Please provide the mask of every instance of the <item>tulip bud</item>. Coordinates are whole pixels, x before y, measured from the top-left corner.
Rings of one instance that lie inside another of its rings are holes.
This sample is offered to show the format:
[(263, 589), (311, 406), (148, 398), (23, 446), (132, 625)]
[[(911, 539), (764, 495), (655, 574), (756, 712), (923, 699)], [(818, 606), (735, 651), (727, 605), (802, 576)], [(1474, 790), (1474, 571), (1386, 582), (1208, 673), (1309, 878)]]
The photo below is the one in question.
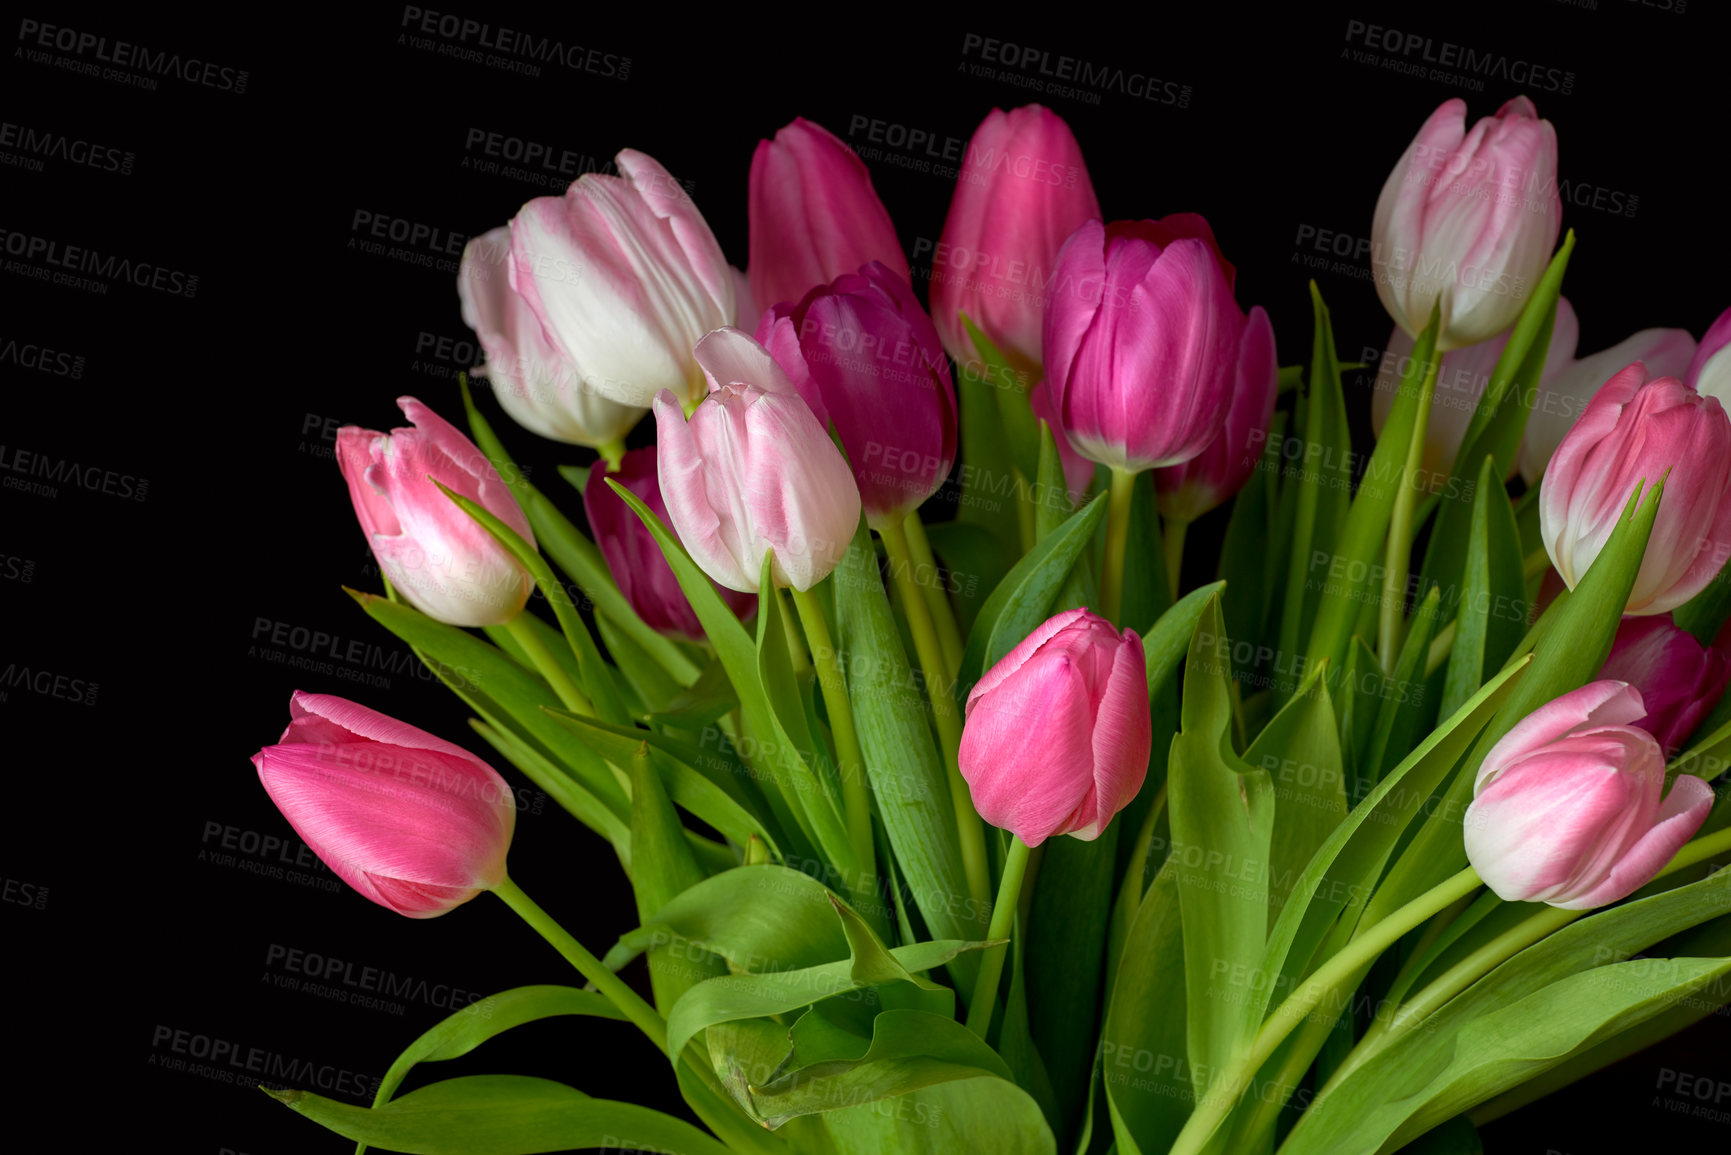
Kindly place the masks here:
[(1518, 460), (1521, 475), (1529, 486), (1537, 484), (1562, 441), (1599, 389), (1622, 369), (1640, 360), (1652, 377), (1677, 377), (1685, 371), (1695, 350), (1695, 342), (1687, 330), (1654, 328), (1639, 331), (1612, 348), (1573, 361), (1565, 359), (1553, 373), (1549, 357), (1540, 387), (1533, 396)]
[(1239, 347), (1229, 405), (1222, 428), (1198, 456), (1178, 465), (1156, 470), (1154, 477), (1159, 513), (1165, 518), (1191, 522), (1215, 508), (1242, 489), (1259, 461), (1271, 422), (1278, 392), (1278, 366), (1272, 328), (1264, 310), (1258, 306), (1250, 312)]
[(487, 764), (464, 749), (407, 724), (340, 697), (296, 691), (291, 700), (291, 721), (277, 745), (264, 748), (251, 759), (265, 788), (301, 839), (341, 878), (368, 899), (410, 918), (433, 918), (504, 882), (515, 817), (515, 798), (507, 782)]
[(386, 434), (347, 425), (338, 430), (336, 456), (358, 518), (383, 573), (413, 607), (444, 623), (469, 627), (505, 624), (523, 609), (534, 583), (528, 571), (486, 530), (439, 489), (435, 481), (488, 510), (534, 546), (534, 536), (524, 513), (488, 458), (458, 430), (410, 396), (397, 401), (415, 428), (397, 428)]
[(1466, 131), (1466, 103), (1458, 98), (1444, 102), (1425, 123), (1391, 173), (1375, 206), (1372, 241), (1377, 293), (1393, 319), (1411, 334), (1422, 332), (1439, 300), (1443, 324), (1438, 347), (1445, 351), (1482, 342), (1512, 326), (1550, 258), (1562, 222), (1555, 129), (1539, 117), (1531, 99), (1519, 95)]
[[(658, 483), (657, 449), (654, 445), (625, 452), (617, 470), (608, 474), (598, 467), (590, 470), (583, 494), (586, 513), (597, 544), (618, 587), (641, 618), (652, 628), (692, 642), (704, 638), (703, 628), (651, 532), (606, 482), (609, 478), (627, 488), (666, 524), (670, 517)], [(718, 587), (721, 598), (738, 617), (748, 619), (756, 610), (756, 601), (747, 595)]]
[(833, 424), (851, 464), (868, 522), (876, 529), (895, 525), (936, 491), (948, 475), (955, 458), (957, 430), (956, 402), (947, 358), (931, 320), (920, 307), (908, 283), (884, 265), (874, 262), (807, 293), (796, 305), (784, 301), (762, 317), (756, 336), (778, 361), (823, 428)]
[(667, 389), (686, 402), (702, 397), (704, 382), (691, 350), (707, 331), (735, 321), (734, 278), (711, 231), (682, 186), (651, 157), (629, 149), (618, 154), (619, 177), (589, 172), (572, 184), (563, 197), (538, 197), (525, 204), (511, 224), (512, 258), (509, 281), (544, 325), (547, 337), (590, 387), (624, 406), (647, 407), (658, 390)]
[[(850, 146), (822, 127), (801, 117), (776, 132), (774, 141), (759, 140), (749, 176), (749, 277), (752, 298), (760, 310), (800, 300), (808, 291), (873, 261), (881, 262), (907, 281), (910, 270), (889, 215), (875, 191), (866, 167)], [(741, 311), (741, 323), (752, 324), (757, 317)]]
[(1717, 318), (1704, 335), (1683, 374), (1684, 383), (1705, 396), (1715, 397), (1724, 405), (1731, 405), (1731, 353), (1727, 353), (1727, 346), (1731, 346), (1731, 308)]
[(1717, 400), (1699, 396), (1672, 376), (1649, 380), (1645, 366), (1638, 361), (1615, 375), (1597, 392), (1558, 448), (1544, 476), (1540, 494), (1541, 535), (1550, 558), (1571, 590), (1575, 588), (1611, 535), (1637, 482), (1652, 486), (1669, 476), (1625, 614), (1660, 614), (1683, 603), (1705, 588), (1724, 563), (1731, 546), (1731, 422)]
[(1233, 271), (1219, 255), (1206, 222), (1193, 214), (1176, 214), (1159, 221), (1085, 223), (1066, 242), (1054, 267), (1055, 291), (1048, 301), (1044, 324), (1045, 365), (1061, 427), (1075, 448), (1088, 459), (1129, 472), (1179, 464), (1197, 456), (1221, 431), (1231, 401), (1244, 319), (1232, 296)]
[(1489, 888), (1505, 901), (1544, 902), (1563, 909), (1584, 910), (1615, 902), (1647, 883), (1700, 827), (1713, 803), (1713, 789), (1699, 778), (1680, 774), (1664, 798), (1665, 761), (1653, 735), (1631, 726), (1646, 710), (1639, 691), (1623, 682), (1602, 679), (1548, 702), (1512, 728), (1489, 752), (1478, 771), (1473, 800), (1464, 817), (1465, 850), (1472, 865)]
[(548, 340), (540, 322), (509, 282), (510, 229), (501, 226), (467, 242), (459, 271), (458, 288), (465, 323), (474, 330), (487, 358), (483, 372), (491, 382), (500, 405), (518, 424), (544, 437), (593, 449), (616, 442), (625, 436), (646, 411), (617, 403), (586, 385), (575, 369)]
[(743, 331), (729, 327), (704, 337), (695, 352), (713, 390), (686, 420), (676, 398), (666, 392), (653, 401), (658, 430), (660, 488), (674, 529), (698, 566), (720, 585), (741, 592), (757, 593), (764, 555), (771, 555), (774, 582), (805, 592), (835, 569), (852, 541), (861, 514), (860, 495), (847, 462), (769, 352)]
[(1675, 626), (1669, 615), (1627, 616), (1621, 620), (1610, 654), (1599, 674), (1600, 678), (1628, 682), (1640, 692), (1647, 714), (1632, 724), (1652, 734), (1667, 755), (1677, 752), (1717, 702), (1731, 679), (1731, 663), (1716, 649), (1702, 646), (1690, 633)]
[(1006, 112), (994, 108), (977, 128), (968, 146), (933, 263), (929, 296), (933, 317), (947, 351), (964, 365), (976, 359), (976, 350), (959, 319), (963, 313), (1019, 368), (1037, 375), (1042, 361), (1043, 317), (1055, 262), (1066, 239), (1086, 221), (1101, 219), (1099, 204), (1078, 144), (1065, 121), (1036, 103)]
[(1061, 833), (1092, 841), (1135, 796), (1145, 780), (1152, 739), (1142, 639), (1131, 629), (1119, 633), (1104, 619), (1086, 609), (1072, 609), (1049, 618), (988, 671), (969, 694), (958, 765), (981, 817), (1032, 846)]
[[(1469, 424), (1511, 335), (1507, 331), (1485, 341), (1442, 354), (1426, 429), (1420, 475), (1432, 492), (1441, 491), (1449, 478)], [(1379, 437), (1400, 391), (1403, 374), (1416, 345), (1413, 336), (1396, 324), (1378, 366), (1372, 401), (1372, 428)], [(1541, 391), (1566, 368), (1574, 354), (1578, 339), (1578, 319), (1567, 298), (1560, 298), (1540, 383)], [(1527, 425), (1530, 431), (1538, 414), (1536, 405)]]

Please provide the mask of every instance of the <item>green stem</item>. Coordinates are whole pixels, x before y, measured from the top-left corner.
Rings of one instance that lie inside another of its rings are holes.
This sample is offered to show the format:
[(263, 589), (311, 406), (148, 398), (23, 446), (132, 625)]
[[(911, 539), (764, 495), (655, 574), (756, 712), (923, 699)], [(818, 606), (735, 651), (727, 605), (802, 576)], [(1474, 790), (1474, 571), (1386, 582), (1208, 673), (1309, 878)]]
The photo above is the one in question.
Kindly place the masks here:
[(665, 1020), (640, 996), (597, 959), (513, 882), (507, 876), (492, 891), (537, 932), (629, 1019), (665, 1054), (668, 1046)]
[(1117, 624), (1120, 616), (1129, 524), (1136, 474), (1113, 467), (1107, 518), (1103, 563), (1100, 584), (1100, 613), (1110, 622)]
[(1188, 523), (1182, 519), (1175, 517), (1164, 520), (1164, 557), (1171, 598), (1176, 602), (1181, 586), (1180, 578), (1184, 545)]
[(1426, 366), (1413, 428), (1390, 519), (1378, 634), (1379, 657), (1384, 675), (1391, 675), (1398, 655), (1404, 619), (1405, 599), (1418, 493), (1416, 482), (1422, 462), (1429, 417), (1441, 360), (1440, 354), (1433, 354)]
[(835, 742), (849, 838), (859, 862), (867, 867), (874, 862), (871, 826), (870, 795), (866, 780), (865, 761), (857, 734), (846, 683), (821, 605), (814, 593), (795, 589), (793, 596), (818, 672), (819, 681)]
[(566, 708), (573, 713), (594, 717), (595, 710), (588, 699), (570, 678), (564, 668), (548, 650), (539, 637), (525, 621), (527, 614), (526, 609), (507, 622), (505, 628), (524, 650)]
[[(1007, 852), (988, 932), (988, 941), (1007, 940), (1011, 933), (1031, 849), (1019, 838), (1013, 836)], [(979, 975), (969, 1007), (966, 1023), (968, 1028), (983, 1039), (990, 1025), (1008, 944), (985, 948)]]
[(781, 603), (778, 608), (783, 627), (784, 636), (793, 672), (798, 675), (810, 670), (812, 666), (807, 654), (805, 642), (794, 623), (794, 615), (790, 613), (783, 597), (783, 590), (777, 586), (773, 594)]
[[(1426, 677), (1436, 672), (1449, 658), (1458, 622), (1458, 617), (1446, 625), (1434, 636), (1427, 654)], [(1543, 574), (1550, 564), (1548, 553), (1542, 546), (1523, 558), (1523, 581), (1528, 582)]]
[(597, 451), (605, 463), (606, 473), (612, 473), (617, 472), (621, 466), (623, 454), (627, 451), (622, 439), (616, 438), (597, 446)]
[(983, 826), (961, 774), (957, 759), (963, 726), (954, 699), (953, 679), (944, 678), (941, 645), (915, 579), (906, 533), (900, 522), (879, 531), (889, 557), (892, 577), (899, 591), (925, 681), (928, 696), (944, 754), (963, 863), (971, 896), (982, 909), (991, 897)]
[(1227, 1077), (1202, 1095), (1168, 1155), (1196, 1155), (1203, 1150), (1237, 1103), (1257, 1071), (1301, 1022), (1400, 937), (1483, 884), (1470, 866), (1389, 915), (1328, 960), (1274, 1011), (1258, 1032), (1246, 1057), (1233, 1065)]
[(960, 665), (965, 646), (960, 634), (958, 622), (946, 592), (936, 579), (939, 571), (925, 531), (916, 511), (909, 514), (902, 523), (908, 542), (912, 559), (924, 572), (932, 574), (934, 580), (921, 586), (942, 647), (947, 670), (952, 678)]

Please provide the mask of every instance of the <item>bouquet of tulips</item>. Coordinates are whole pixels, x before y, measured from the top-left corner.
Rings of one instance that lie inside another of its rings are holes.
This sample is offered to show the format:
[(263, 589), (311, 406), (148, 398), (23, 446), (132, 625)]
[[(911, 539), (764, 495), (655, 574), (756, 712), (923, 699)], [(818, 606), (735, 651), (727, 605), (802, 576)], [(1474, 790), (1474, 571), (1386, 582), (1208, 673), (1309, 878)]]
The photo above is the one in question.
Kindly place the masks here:
[[(1561, 284), (1575, 241), (1560, 232), (1556, 133), (1523, 96), (1469, 127), (1460, 99), (1437, 108), (1395, 166), (1374, 209), (1375, 288), (1397, 325), (1376, 379), (1373, 449), (1354, 447), (1330, 314), (1315, 291), (1309, 357), (1281, 369), (1268, 316), (1235, 300), (1235, 268), (1202, 215), (1104, 223), (1077, 140), (1041, 106), (989, 114), (970, 143), (921, 307), (893, 226), (859, 158), (823, 127), (798, 119), (759, 145), (750, 170), (750, 267), (733, 270), (682, 184), (634, 151), (469, 243), (457, 287), (497, 405), (528, 432), (597, 451), (557, 495), (528, 484), (464, 385), (467, 434), (413, 398), (399, 399), (411, 428), (340, 431), (337, 461), (386, 584), (354, 599), (445, 680), (498, 765), (443, 737), (326, 693), (296, 693), (284, 736), (253, 759), (265, 788), (304, 841), (362, 895), (403, 916), (438, 917), (491, 890), (574, 967), (571, 985), (524, 985), (475, 1002), (409, 1042), (367, 1109), (293, 1089), (272, 1094), (365, 1150), (518, 1154), (600, 1146), (698, 1155), (892, 1152), (1345, 1153), (1477, 1151), (1476, 1126), (1731, 1003), (1731, 804), (1711, 786), (1731, 748), (1725, 641), (1731, 540), (1731, 312), (1698, 344), (1682, 330), (1648, 330), (1586, 358)], [(523, 1073), (438, 1079), (428, 1070), (522, 1024), (558, 1015), (629, 1019), (700, 1124)], [(519, 774), (617, 854), (642, 924), (614, 942), (557, 924), (507, 870)], [(1186, 526), (1208, 515), (1220, 556), (1185, 556)], [(652, 408), (656, 444), (625, 450), (623, 439)], [(525, 609), (537, 587), (554, 620)]]

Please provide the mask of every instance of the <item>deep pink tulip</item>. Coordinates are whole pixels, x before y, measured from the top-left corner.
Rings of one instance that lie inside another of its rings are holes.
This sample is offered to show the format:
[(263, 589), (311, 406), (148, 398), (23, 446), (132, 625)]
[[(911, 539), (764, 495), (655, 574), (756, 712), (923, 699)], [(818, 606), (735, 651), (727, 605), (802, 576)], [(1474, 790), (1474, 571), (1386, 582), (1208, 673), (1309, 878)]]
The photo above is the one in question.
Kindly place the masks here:
[(540, 322), (509, 282), (510, 228), (500, 227), (474, 238), (466, 244), (457, 280), (464, 321), (475, 333), (486, 355), (484, 371), (501, 406), (519, 424), (543, 437), (592, 448), (619, 442), (646, 411), (614, 401), (585, 383), (575, 368), (549, 341)]
[[(609, 478), (631, 491), (666, 524), (670, 517), (659, 488), (656, 447), (652, 445), (624, 453), (618, 469), (610, 474), (598, 465), (590, 471), (583, 494), (585, 509), (592, 531), (615, 582), (638, 614), (651, 628), (695, 642), (705, 636), (700, 622), (650, 531), (605, 481)], [(756, 610), (756, 600), (747, 595), (717, 586), (719, 594), (738, 617), (748, 619)]]
[[(1483, 342), (1453, 350), (1442, 355), (1426, 429), (1421, 478), (1432, 492), (1445, 488), (1471, 419), (1510, 337), (1508, 331)], [(1546, 428), (1540, 420), (1541, 406), (1562, 410), (1574, 404), (1560, 399), (1547, 401), (1545, 390), (1569, 366), (1576, 350), (1579, 332), (1577, 316), (1567, 298), (1561, 296), (1539, 388), (1530, 395), (1529, 437), (1536, 425)], [(1396, 324), (1378, 366), (1372, 402), (1372, 427), (1379, 437), (1398, 394), (1415, 345), (1415, 337)], [(1546, 450), (1546, 459), (1556, 446), (1553, 440)], [(1581, 412), (1575, 407), (1569, 421)], [(1556, 432), (1559, 440), (1566, 426)]]
[(1629, 683), (1640, 692), (1647, 714), (1632, 724), (1652, 734), (1669, 757), (1677, 751), (1716, 704), (1731, 679), (1731, 663), (1715, 648), (1702, 646), (1690, 633), (1675, 626), (1669, 615), (1623, 617), (1610, 654), (1598, 676)]
[(1251, 476), (1262, 453), (1274, 410), (1278, 387), (1278, 366), (1272, 327), (1261, 306), (1252, 309), (1245, 324), (1237, 356), (1229, 406), (1222, 428), (1198, 456), (1178, 465), (1155, 470), (1154, 480), (1160, 516), (1190, 523), (1215, 508), (1240, 491)]
[(1445, 351), (1485, 341), (1511, 327), (1550, 259), (1562, 221), (1555, 131), (1526, 96), (1515, 97), (1467, 131), (1465, 101), (1448, 99), (1430, 116), (1392, 171), (1377, 202), (1372, 230), (1372, 252), (1377, 293), (1393, 319), (1414, 336), (1427, 327), (1434, 303), (1442, 302), (1442, 332), (1439, 347)]
[(1669, 473), (1661, 505), (1625, 613), (1660, 614), (1681, 604), (1707, 586), (1731, 552), (1731, 421), (1717, 400), (1700, 396), (1674, 377), (1648, 378), (1646, 367), (1639, 361), (1616, 374), (1600, 388), (1559, 446), (1544, 475), (1540, 496), (1541, 536), (1553, 564), (1573, 590), (1607, 541), (1638, 481), (1650, 487)]
[(1077, 450), (1092, 461), (1130, 472), (1180, 464), (1200, 454), (1222, 429), (1232, 397), (1244, 317), (1232, 297), (1233, 270), (1220, 256), (1205, 220), (1193, 214), (1175, 214), (1159, 221), (1085, 223), (1069, 238), (1058, 257), (1044, 321), (1046, 373), (1062, 430)]
[(1551, 701), (1518, 723), (1493, 747), (1478, 770), (1473, 800), (1464, 817), (1464, 842), (1470, 862), (1491, 890), (1506, 901), (1542, 902), (1564, 909), (1583, 910), (1616, 902), (1647, 883), (1700, 827), (1713, 803), (1713, 789), (1699, 778), (1680, 774), (1664, 798), (1665, 760), (1652, 734), (1631, 725), (1646, 712), (1639, 690), (1620, 681), (1601, 679)]
[(806, 591), (833, 571), (850, 545), (860, 518), (861, 498), (846, 460), (768, 351), (745, 332), (731, 327), (713, 332), (695, 350), (712, 390), (687, 419), (672, 393), (657, 395), (654, 405), (659, 441), (658, 477), (672, 526), (698, 566), (719, 584), (739, 592), (757, 593), (763, 559), (770, 553), (775, 583)]
[(1057, 256), (1066, 239), (1085, 221), (1101, 219), (1099, 204), (1077, 141), (1062, 118), (1038, 104), (1005, 111), (993, 109), (976, 130), (968, 146), (939, 243), (934, 251), (929, 297), (934, 320), (947, 351), (964, 365), (976, 362), (978, 355), (959, 318), (964, 313), (1020, 370), (1039, 376), (1042, 361), (1043, 315)]
[(942, 485), (955, 460), (958, 414), (948, 361), (931, 320), (921, 308), (907, 281), (884, 265), (874, 262), (809, 291), (797, 304), (782, 302), (763, 315), (756, 336), (771, 352), (824, 428), (834, 425), (849, 459), (868, 521), (876, 529), (898, 524)]
[(1132, 629), (1119, 633), (1108, 621), (1086, 609), (1072, 609), (1049, 618), (987, 672), (969, 694), (958, 765), (983, 819), (1016, 835), (1030, 847), (1063, 833), (1092, 841), (1135, 796), (1145, 780), (1152, 739), (1142, 639)]
[(291, 700), (291, 721), (277, 745), (264, 748), (251, 759), (267, 792), (304, 842), (340, 877), (368, 899), (410, 918), (435, 917), (504, 882), (516, 811), (512, 789), (493, 768), (464, 749), (407, 724), (340, 697), (296, 691)]
[(440, 491), (433, 479), (488, 510), (534, 546), (535, 540), (527, 518), (487, 457), (462, 433), (412, 397), (400, 397), (397, 402), (414, 427), (384, 433), (344, 425), (337, 433), (336, 455), (360, 524), (384, 574), (413, 607), (444, 623), (469, 627), (504, 624), (523, 609), (534, 583), (529, 573), (491, 534)]
[[(812, 289), (875, 260), (908, 280), (911, 272), (890, 217), (874, 189), (867, 168), (849, 145), (813, 121), (798, 118), (777, 132), (773, 141), (761, 139), (753, 156), (748, 187), (749, 235), (749, 279), (752, 298), (760, 312), (783, 302), (796, 302)], [(741, 326), (754, 325), (758, 317), (740, 312)]]
[(626, 406), (647, 407), (658, 390), (669, 389), (686, 402), (703, 396), (704, 379), (691, 350), (706, 332), (736, 320), (734, 277), (712, 232), (686, 191), (653, 157), (626, 149), (616, 159), (620, 177), (588, 172), (571, 185), (563, 197), (538, 197), (525, 204), (511, 223), (512, 259), (509, 282), (543, 324), (548, 338), (592, 389)]
[(1731, 308), (1719, 316), (1704, 334), (1687, 367), (1682, 373), (1684, 383), (1704, 395), (1715, 397), (1724, 405), (1731, 405), (1731, 336)]

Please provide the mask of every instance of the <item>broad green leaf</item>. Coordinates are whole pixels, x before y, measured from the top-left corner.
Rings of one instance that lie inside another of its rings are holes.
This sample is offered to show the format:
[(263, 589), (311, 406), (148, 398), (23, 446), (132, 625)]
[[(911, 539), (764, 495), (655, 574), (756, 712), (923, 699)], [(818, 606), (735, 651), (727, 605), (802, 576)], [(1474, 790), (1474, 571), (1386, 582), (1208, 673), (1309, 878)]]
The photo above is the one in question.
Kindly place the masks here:
[(852, 963), (851, 976), (857, 984), (879, 986), (880, 998), (885, 1009), (915, 1009), (953, 1019), (955, 1012), (954, 992), (950, 988), (919, 977), (906, 969), (889, 951), (868, 922), (831, 895), (831, 904), (841, 923), (848, 942)]
[(1189, 650), (1198, 625), (1211, 601), (1220, 601), (1224, 613), (1224, 599), (1216, 598), (1227, 585), (1226, 581), (1218, 581), (1189, 592), (1169, 608), (1143, 636), (1148, 685), (1151, 693), (1166, 680), (1173, 678)]
[[(632, 790), (631, 842), (633, 867), (631, 877), (639, 920), (646, 921), (679, 895), (706, 877), (686, 843), (686, 833), (667, 795), (645, 741), (629, 761)], [(648, 956), (655, 1006), (663, 1014), (684, 992), (699, 981), (726, 973), (721, 960), (675, 957), (665, 945), (649, 949)]]
[(1731, 562), (1722, 567), (1705, 589), (1672, 612), (1675, 626), (1691, 633), (1703, 647), (1711, 646), (1731, 614)]
[(837, 1155), (952, 1155), (961, 1152), (989, 1152), (993, 1155), (1056, 1155), (1056, 1142), (1035, 1101), (1024, 1090), (1000, 1078), (984, 1077), (939, 1084), (890, 1099), (829, 1112), (823, 1115)]
[[(602, 642), (615, 664), (619, 678), (624, 684), (621, 688), (621, 697), (627, 697), (627, 689), (640, 707), (628, 711), (630, 718), (641, 719), (647, 714), (663, 710), (669, 703), (689, 696), (691, 691), (681, 685), (624, 631), (605, 615), (597, 615), (596, 624)], [(695, 724), (699, 726), (715, 719), (711, 717)]]
[(695, 948), (721, 956), (735, 972), (795, 969), (847, 958), (850, 949), (831, 905), (831, 893), (820, 881), (800, 871), (772, 865), (742, 867), (708, 878), (683, 892), (636, 929), (624, 935), (603, 962), (616, 971), (645, 950), (668, 941), (670, 935), (687, 941)]
[(634, 1104), (591, 1098), (564, 1084), (527, 1076), (483, 1075), (451, 1079), (424, 1087), (377, 1108), (362, 1108), (303, 1091), (268, 1092), (284, 1104), (341, 1136), (407, 1155), (522, 1155), (625, 1144), (677, 1155), (728, 1155), (728, 1148), (686, 1122)]
[[(1243, 489), (1234, 498), (1220, 553), (1218, 575), (1233, 592), (1223, 603), (1223, 620), (1229, 636), (1260, 644), (1268, 635), (1269, 604), (1286, 576), (1284, 557), (1277, 557), (1275, 515), (1279, 500), (1279, 482), (1282, 466), (1280, 450), (1284, 442), (1288, 413), (1276, 412), (1258, 458), (1257, 466)], [(1238, 669), (1240, 679), (1254, 671), (1251, 665)]]
[(696, 682), (656, 707), (652, 720), (688, 729), (700, 729), (713, 725), (739, 706), (739, 698), (720, 663), (712, 661), (704, 669)]
[(1119, 1151), (1165, 1152), (1187, 1120), (1194, 1092), (1186, 1044), (1187, 1029), (1185, 956), (1175, 864), (1169, 859), (1143, 898), (1129, 933), (1111, 991), (1102, 1033), (1100, 1059), (1104, 1086)]
[(960, 320), (980, 359), (986, 378), (995, 386), (992, 390), (1004, 440), (1010, 451), (1010, 461), (1025, 479), (1036, 478), (1039, 452), (1039, 421), (1032, 413), (1028, 396), (1032, 382), (1015, 368), (998, 348), (964, 313)]
[(1125, 566), (1119, 627), (1145, 632), (1172, 603), (1172, 587), (1166, 568), (1164, 547), (1155, 493), (1154, 472), (1150, 470), (1137, 474), (1133, 490), (1126, 545), (1127, 557), (1133, 561)]
[(991, 533), (996, 554), (1007, 561), (1018, 554), (1020, 537), (1014, 449), (1004, 427), (996, 393), (1017, 383), (1013, 376), (1009, 381), (992, 379), (986, 366), (970, 360), (959, 363), (955, 383), (957, 388), (960, 459), (966, 464), (961, 473), (961, 492), (955, 520), (980, 527)]
[(1429, 707), (1434, 704), (1425, 681), (1424, 666), (1436, 627), (1440, 594), (1434, 587), (1426, 596), (1412, 617), (1392, 673), (1386, 677), (1379, 676), (1378, 709), (1362, 768), (1364, 777), (1372, 781), (1380, 777), (1383, 767), (1400, 761), (1423, 733), (1431, 715)]
[(925, 530), (934, 552), (943, 562), (950, 576), (950, 583), (960, 631), (966, 637), (991, 592), (997, 588), (1017, 558), (1006, 554), (988, 531), (977, 525), (958, 520), (927, 525)]
[(1035, 539), (1040, 542), (1064, 522), (1073, 511), (1069, 496), (1068, 486), (1054, 432), (1044, 421), (1039, 421), (1039, 455), (1035, 488), (1031, 495), (1034, 508)]
[(603, 802), (565, 771), (556, 766), (536, 749), (503, 726), (471, 718), (471, 727), (566, 811), (613, 846), (628, 873), (630, 866), (630, 839), (627, 807), (616, 808)]
[(1479, 472), (1453, 641), (1439, 709), (1443, 716), (1450, 714), (1478, 688), (1486, 675), (1500, 668), (1519, 643), (1526, 628), (1527, 611), (1521, 542), (1512, 507), (1500, 481), (1493, 472), (1494, 460), (1487, 455)]
[(1024, 928), (1019, 918), (1013, 926), (1009, 955), (1009, 987), (1005, 1012), (1000, 1021), (995, 1047), (1011, 1070), (1014, 1082), (1034, 1097), (1054, 1134), (1062, 1134), (1063, 1130), (1049, 1068), (1038, 1049), (1033, 1044), (1028, 1008), (1027, 974), (1024, 946)]

